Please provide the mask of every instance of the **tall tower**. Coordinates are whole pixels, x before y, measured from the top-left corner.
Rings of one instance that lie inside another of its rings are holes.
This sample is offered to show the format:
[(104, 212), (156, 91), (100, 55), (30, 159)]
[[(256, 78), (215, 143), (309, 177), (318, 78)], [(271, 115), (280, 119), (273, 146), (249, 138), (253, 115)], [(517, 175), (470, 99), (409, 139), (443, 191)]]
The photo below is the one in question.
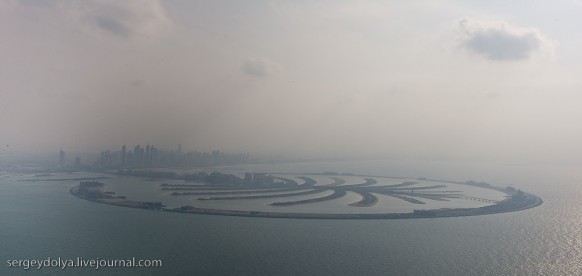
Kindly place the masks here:
[(151, 163), (151, 151), (152, 147), (148, 144), (149, 145), (146, 145), (145, 159), (145, 163), (148, 165), (152, 164)]
[(122, 158), (121, 163), (122, 161), (122, 166), (125, 166), (127, 161), (126, 157), (127, 155), (126, 149), (126, 145), (123, 145), (122, 148)]
[(65, 163), (65, 152), (61, 149), (60, 148), (59, 155), (59, 165), (60, 167), (64, 167)]
[(181, 144), (180, 142), (178, 145), (178, 153), (182, 152), (181, 151), (181, 147), (182, 149)]

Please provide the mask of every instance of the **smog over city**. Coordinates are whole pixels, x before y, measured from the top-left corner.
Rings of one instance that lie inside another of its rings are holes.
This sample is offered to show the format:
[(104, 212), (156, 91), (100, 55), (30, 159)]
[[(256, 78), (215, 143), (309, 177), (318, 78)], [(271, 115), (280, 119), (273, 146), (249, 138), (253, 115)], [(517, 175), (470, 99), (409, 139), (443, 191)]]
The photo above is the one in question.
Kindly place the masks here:
[(317, 1), (53, 0), (8, 0), (0, 2), (0, 212), (9, 227), (0, 227), (0, 238), (10, 250), (0, 253), (0, 275), (36, 269), (48, 273), (84, 275), (95, 265), (112, 274), (223, 275), (570, 275), (582, 272), (580, 238), (582, 127), (576, 120), (582, 117), (582, 35), (582, 0), (532, 1)]
[[(542, 158), (552, 161), (576, 160), (582, 130), (571, 121), (582, 114), (576, 104), (580, 99), (577, 61), (582, 57), (578, 50), (579, 39), (568, 34), (578, 24), (558, 20), (559, 15), (537, 18), (547, 5), (540, 2), (510, 14), (494, 13), (503, 9), (494, 5), (424, 1), (412, 3), (382, 3), (374, 1), (320, 1), (316, 2), (264, 1), (245, 3), (234, 1), (147, 1), (140, 3), (132, 1), (7, 1), (2, 4), (0, 30), (4, 37), (0, 52), (2, 63), (0, 106), (0, 119), (2, 151), (54, 151), (59, 148), (80, 152), (119, 148), (123, 144), (151, 144), (174, 148), (180, 143), (186, 148), (200, 150), (217, 149), (266, 155), (290, 155), (309, 158), (389, 157), (463, 160), (495, 160), (523, 161)], [(567, 1), (559, 8), (569, 14), (568, 6), (579, 7)]]

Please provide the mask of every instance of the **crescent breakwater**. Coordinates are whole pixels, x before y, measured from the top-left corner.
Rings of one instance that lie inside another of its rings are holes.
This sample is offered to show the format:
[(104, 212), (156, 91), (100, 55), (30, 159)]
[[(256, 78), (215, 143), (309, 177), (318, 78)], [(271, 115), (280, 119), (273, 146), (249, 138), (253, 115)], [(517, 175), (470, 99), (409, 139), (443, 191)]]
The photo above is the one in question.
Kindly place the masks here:
[[(167, 208), (160, 202), (144, 202), (129, 200), (123, 196), (117, 196), (112, 192), (105, 192), (103, 183), (94, 181), (80, 182), (80, 185), (70, 189), (70, 193), (77, 197), (94, 202), (118, 206), (178, 213), (213, 215), (272, 218), (321, 219), (398, 219), (431, 218), (472, 216), (512, 212), (533, 208), (543, 204), (543, 200), (534, 195), (510, 188), (497, 187), (486, 183), (466, 182), (459, 182), (419, 178), (419, 180), (426, 180), (436, 182), (473, 186), (500, 191), (506, 193), (508, 197), (493, 204), (476, 208), (463, 208), (417, 209), (408, 213), (322, 213), (316, 212), (306, 213), (259, 211), (233, 210), (202, 208), (187, 205), (175, 208)], [(339, 188), (344, 181), (338, 178), (332, 178), (334, 181), (329, 189), (335, 189), (333, 194), (320, 198), (300, 200), (288, 202), (276, 202), (270, 205), (279, 206), (284, 206), (307, 203), (338, 198), (345, 194), (345, 190)], [(362, 191), (363, 197), (361, 201), (350, 204), (349, 206), (360, 207), (368, 207), (374, 205), (378, 199), (369, 192)], [(424, 203), (410, 197), (406, 194), (399, 191), (388, 195), (416, 204)], [(297, 177), (304, 180), (310, 186), (315, 186), (311, 178)], [(358, 184), (354, 188), (360, 187), (364, 184), (372, 183), (370, 176), (362, 176), (367, 178), (368, 183)], [(434, 197), (427, 198), (435, 200)]]

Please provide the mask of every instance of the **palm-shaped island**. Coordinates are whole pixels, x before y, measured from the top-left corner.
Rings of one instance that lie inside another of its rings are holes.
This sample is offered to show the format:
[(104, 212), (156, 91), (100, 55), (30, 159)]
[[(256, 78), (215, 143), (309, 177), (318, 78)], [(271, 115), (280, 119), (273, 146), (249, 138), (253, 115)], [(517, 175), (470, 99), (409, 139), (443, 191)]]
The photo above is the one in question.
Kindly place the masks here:
[[(165, 208), (162, 202), (142, 202), (129, 200), (124, 196), (112, 196), (113, 192), (105, 192), (103, 184), (98, 182), (84, 183), (71, 189), (71, 193), (79, 197), (98, 202), (120, 206), (185, 213), (238, 216), (289, 218), (317, 218), (326, 219), (381, 218), (386, 219), (467, 216), (517, 211), (539, 206), (543, 201), (538, 197), (509, 187), (503, 188), (480, 182), (457, 182), (419, 178), (413, 179), (334, 173), (335, 172), (294, 174), (286, 173), (245, 173), (243, 177), (233, 174), (227, 174), (216, 172), (209, 174), (203, 173), (178, 175), (174, 173), (147, 171), (122, 171), (118, 175), (145, 177), (152, 179), (182, 180), (190, 183), (161, 184), (160, 190), (173, 197), (190, 196), (199, 201), (219, 201), (268, 199), (271, 206), (283, 207), (278, 211), (227, 210), (229, 204), (225, 204), (220, 208), (204, 208), (188, 205), (175, 208)], [(412, 204), (421, 206), (431, 201), (472, 200), (481, 202), (480, 207), (472, 208), (452, 208), (428, 209), (420, 208), (408, 213), (391, 213), (386, 211), (355, 213), (326, 213), (314, 208), (308, 212), (297, 213), (289, 211), (285, 206), (302, 205), (319, 202), (332, 202), (347, 195), (350, 192), (360, 196), (359, 200), (347, 203), (348, 207), (357, 207), (374, 208), (382, 197), (388, 197)], [(494, 190), (505, 194), (504, 199), (482, 197), (465, 191), (468, 185), (474, 188)], [(345, 178), (350, 178), (349, 184)], [(461, 189), (450, 189), (456, 187)]]

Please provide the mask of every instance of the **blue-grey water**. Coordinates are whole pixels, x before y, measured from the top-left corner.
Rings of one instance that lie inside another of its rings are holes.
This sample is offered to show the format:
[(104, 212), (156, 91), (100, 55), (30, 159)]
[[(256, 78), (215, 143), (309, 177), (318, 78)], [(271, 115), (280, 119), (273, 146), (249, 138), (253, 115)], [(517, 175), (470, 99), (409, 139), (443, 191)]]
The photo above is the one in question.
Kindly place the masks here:
[[(572, 166), (507, 164), (503, 165), (430, 162), (403, 162), (370, 161), (364, 162), (316, 163), (294, 165), (294, 169), (335, 170), (385, 175), (485, 181), (501, 186), (512, 185), (542, 197), (545, 204), (536, 208), (513, 213), (455, 218), (396, 220), (322, 220), (276, 219), (177, 214), (103, 205), (80, 199), (69, 194), (69, 189), (78, 182), (29, 182), (16, 180), (32, 177), (11, 175), (0, 180), (0, 275), (26, 274), (69, 275), (101, 274), (112, 275), (575, 275), (582, 273), (582, 179), (579, 167)], [(44, 259), (48, 257), (116, 259), (138, 258), (163, 260), (163, 268), (102, 268), (96, 271), (89, 268), (69, 268), (63, 272), (57, 268), (45, 268), (32, 272), (6, 266), (6, 259)]]

